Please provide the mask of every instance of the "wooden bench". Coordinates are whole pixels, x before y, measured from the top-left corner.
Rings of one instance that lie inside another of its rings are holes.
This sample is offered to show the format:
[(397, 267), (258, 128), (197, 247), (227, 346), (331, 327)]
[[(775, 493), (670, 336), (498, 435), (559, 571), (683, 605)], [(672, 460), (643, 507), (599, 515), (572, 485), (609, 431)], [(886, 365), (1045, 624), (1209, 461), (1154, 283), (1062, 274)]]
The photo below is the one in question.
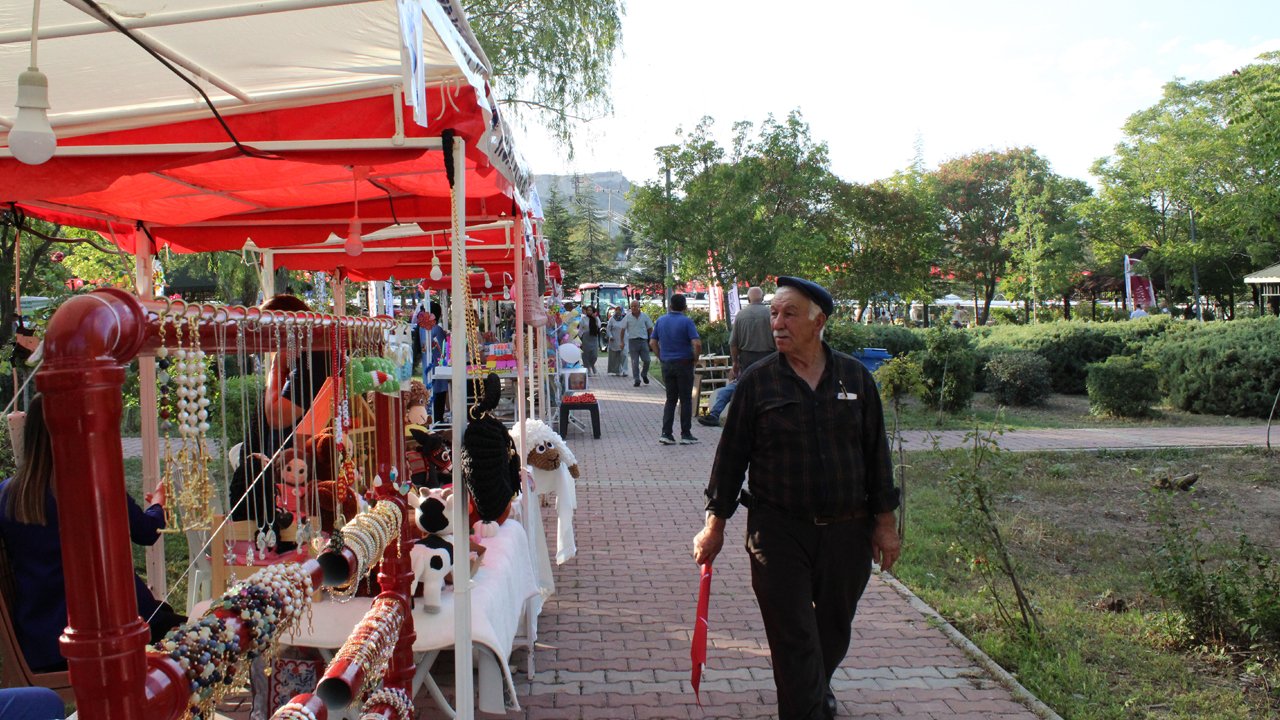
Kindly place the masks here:
[(696, 410), (695, 415), (705, 414), (714, 402), (714, 394), (729, 382), (729, 373), (732, 368), (730, 357), (726, 355), (703, 355), (695, 369), (694, 387), (693, 391)]

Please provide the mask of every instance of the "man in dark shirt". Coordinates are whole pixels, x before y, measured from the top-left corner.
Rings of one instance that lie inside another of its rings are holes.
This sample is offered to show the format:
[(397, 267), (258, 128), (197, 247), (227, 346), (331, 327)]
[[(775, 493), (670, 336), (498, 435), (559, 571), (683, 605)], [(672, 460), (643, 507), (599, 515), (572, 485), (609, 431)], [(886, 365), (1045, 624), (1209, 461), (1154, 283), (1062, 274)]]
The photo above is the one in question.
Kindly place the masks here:
[[(820, 337), (834, 302), (822, 286), (799, 278), (781, 277), (769, 313), (778, 352), (747, 369), (739, 379), (707, 486), (706, 526), (694, 539), (694, 560), (699, 564), (711, 563), (723, 545), (724, 525), (741, 501), (748, 509), (746, 547), (750, 556), (753, 589), (759, 603), (770, 648), (781, 720), (833, 718), (837, 706), (829, 681), (848, 650), (852, 621), (874, 559), (885, 571), (891, 568), (900, 552), (894, 512), (899, 503), (879, 397), (872, 377), (857, 360), (831, 349)], [(747, 473), (747, 491), (738, 496)]]
[(669, 304), (669, 312), (657, 320), (650, 342), (650, 347), (661, 363), (666, 394), (660, 443), (667, 445), (675, 444), (673, 429), (675, 410), (678, 401), (680, 408), (681, 444), (693, 444), (699, 441), (691, 434), (694, 367), (701, 352), (701, 341), (695, 325), (684, 313), (687, 306), (685, 295), (676, 293), (672, 295)]

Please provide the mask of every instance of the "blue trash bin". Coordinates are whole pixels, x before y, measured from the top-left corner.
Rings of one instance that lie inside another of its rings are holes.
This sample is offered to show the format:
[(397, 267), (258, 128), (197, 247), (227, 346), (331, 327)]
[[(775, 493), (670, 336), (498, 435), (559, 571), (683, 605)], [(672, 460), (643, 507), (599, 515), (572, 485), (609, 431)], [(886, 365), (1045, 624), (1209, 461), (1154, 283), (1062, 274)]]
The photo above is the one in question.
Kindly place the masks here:
[(874, 373), (881, 365), (892, 357), (890, 353), (885, 349), (881, 348), (863, 348), (860, 352), (854, 353), (854, 357), (860, 361), (869, 371)]

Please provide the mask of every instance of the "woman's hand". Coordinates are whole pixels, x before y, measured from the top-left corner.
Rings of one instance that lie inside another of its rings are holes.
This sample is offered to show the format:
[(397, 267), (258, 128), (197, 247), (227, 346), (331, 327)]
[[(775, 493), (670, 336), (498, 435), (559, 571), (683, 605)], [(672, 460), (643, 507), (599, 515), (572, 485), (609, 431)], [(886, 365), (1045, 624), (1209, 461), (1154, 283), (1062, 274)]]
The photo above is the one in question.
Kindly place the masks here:
[(163, 484), (161, 484), (151, 493), (144, 494), (144, 501), (149, 505), (159, 505), (163, 507), (167, 500), (165, 488)]

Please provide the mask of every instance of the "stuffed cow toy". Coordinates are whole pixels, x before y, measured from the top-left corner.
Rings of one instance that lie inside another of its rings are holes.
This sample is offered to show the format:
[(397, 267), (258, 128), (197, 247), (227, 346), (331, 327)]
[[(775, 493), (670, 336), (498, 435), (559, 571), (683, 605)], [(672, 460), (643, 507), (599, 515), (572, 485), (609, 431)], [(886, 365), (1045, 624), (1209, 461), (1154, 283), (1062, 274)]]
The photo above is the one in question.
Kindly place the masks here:
[(453, 571), (454, 539), (451, 519), (453, 510), (453, 490), (449, 488), (412, 491), (407, 496), (409, 502), (415, 509), (415, 519), (418, 526), (426, 533), (426, 537), (416, 542), (411, 550), (411, 566), (414, 576), (410, 589), (411, 598), (416, 592), (419, 584), (423, 584), (423, 598), (425, 611), (432, 614), (440, 612), (442, 593), (448, 575)]

